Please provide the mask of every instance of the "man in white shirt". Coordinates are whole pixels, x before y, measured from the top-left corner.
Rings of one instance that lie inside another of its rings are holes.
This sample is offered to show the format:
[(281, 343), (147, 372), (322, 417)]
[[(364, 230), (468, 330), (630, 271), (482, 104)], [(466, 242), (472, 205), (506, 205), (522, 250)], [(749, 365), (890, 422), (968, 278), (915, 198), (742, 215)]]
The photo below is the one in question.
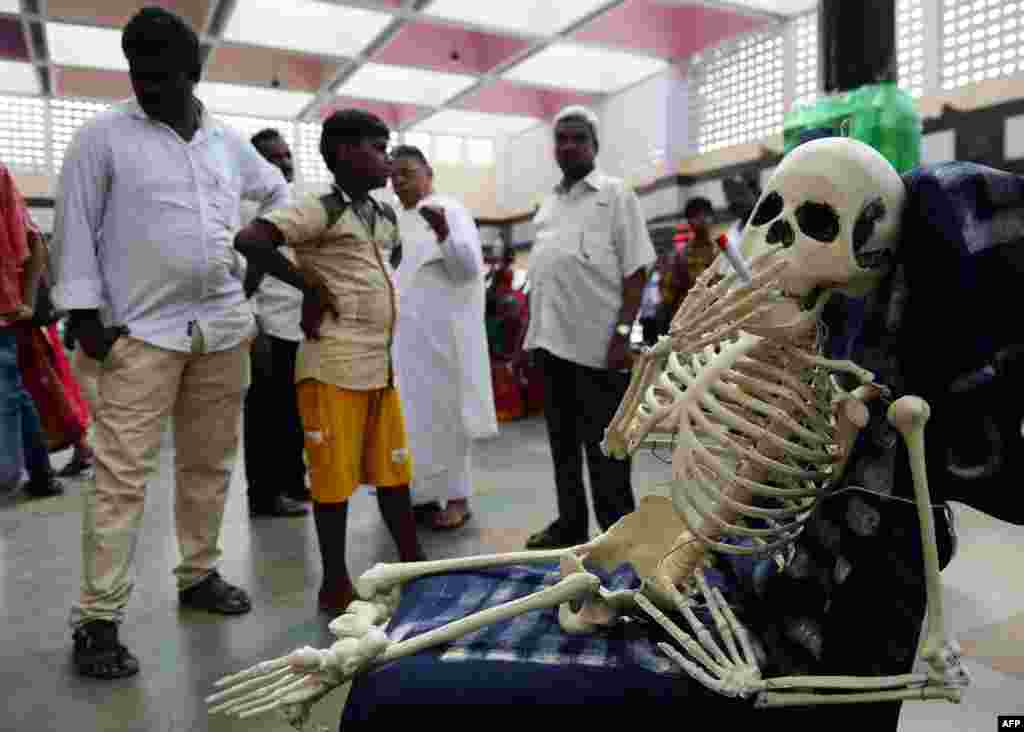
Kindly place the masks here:
[(392, 183), (403, 208), (398, 215), (402, 252), (396, 273), (399, 307), (393, 350), (398, 390), (403, 406), (415, 474), (411, 488), (415, 503), (443, 502), (443, 508), (432, 517), (432, 527), (441, 530), (460, 528), (470, 517), (469, 498), (472, 494), (471, 457), (473, 440), (493, 437), (498, 433), (484, 321), (485, 299), (483, 250), (475, 222), (466, 208), (456, 199), (433, 192), (433, 172), (423, 153), (413, 146), (401, 146), (392, 151)]
[[(258, 268), (249, 266), (246, 273), (245, 286), (260, 331), (251, 350), (252, 382), (245, 399), (244, 412), (244, 456), (250, 515), (260, 517), (286, 517), (306, 514), (308, 509), (300, 502), (309, 498), (304, 457), (304, 435), (298, 410), (295, 381), (296, 359), (302, 336), (301, 325), (302, 292), (272, 276), (265, 276)], [(279, 169), (290, 184), (294, 180), (294, 169), (291, 150), (277, 129), (264, 129), (251, 138), (252, 144), (265, 159)], [(242, 227), (246, 226), (260, 214), (256, 202), (242, 201)], [(295, 253), (287, 246), (281, 251), (292, 263), (296, 262)]]
[(559, 518), (527, 541), (529, 550), (571, 546), (588, 540), (588, 510), (581, 465), (585, 451), (596, 517), (603, 531), (635, 508), (629, 460), (619, 461), (604, 455), (599, 444), (626, 391), (630, 376), (630, 340), (648, 271), (656, 256), (636, 194), (619, 180), (603, 174), (594, 168), (598, 145), (596, 116), (586, 108), (575, 106), (561, 110), (554, 123), (555, 158), (565, 177), (535, 213), (536, 237), (529, 259), (530, 317), (524, 348), (538, 353), (544, 376), (544, 408), (555, 471)]
[(96, 478), (86, 492), (83, 516), (82, 591), (69, 619), (74, 630), (74, 664), (79, 675), (108, 679), (134, 675), (139, 661), (119, 642), (118, 631), (132, 588), (133, 564), (149, 476), (156, 467), (165, 419), (173, 415), (176, 473), (175, 517), (181, 562), (175, 570), (180, 604), (223, 614), (241, 614), (252, 609), (247, 593), (223, 580), (216, 570), (223, 512), (239, 442), (242, 401), (249, 382), (249, 346), (256, 329), (233, 250), (241, 197), (259, 200), (267, 210), (287, 203), (289, 194), (286, 180), (243, 138), (208, 115), (193, 93), (201, 70), (198, 36), (179, 16), (151, 6), (138, 12), (124, 28), (122, 41), (135, 96), (86, 123), (73, 138), (61, 172), (52, 257), (56, 304), (69, 312), (79, 347), (100, 364), (95, 409)]

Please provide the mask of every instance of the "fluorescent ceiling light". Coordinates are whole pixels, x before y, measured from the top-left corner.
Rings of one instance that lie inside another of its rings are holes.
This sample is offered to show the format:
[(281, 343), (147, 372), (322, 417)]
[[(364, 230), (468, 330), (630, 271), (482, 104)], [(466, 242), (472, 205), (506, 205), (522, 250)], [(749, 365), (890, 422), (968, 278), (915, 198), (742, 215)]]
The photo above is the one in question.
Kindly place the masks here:
[(0, 60), (0, 91), (17, 93), (36, 94), (40, 93), (39, 79), (35, 69), (32, 64)]
[(46, 25), (47, 43), (51, 60), (60, 65), (127, 71), (128, 64), (121, 48), (121, 31), (115, 29), (49, 22)]
[(612, 93), (638, 82), (667, 68), (667, 62), (656, 58), (566, 43), (559, 43), (551, 46), (515, 66), (503, 75), (508, 79), (533, 84), (558, 87), (593, 93)]
[(20, 12), (21, 9), (19, 0), (0, 0), (0, 12), (16, 14)]
[[(747, 8), (754, 11), (783, 15), (796, 15), (813, 9), (818, 6), (818, 0), (730, 0), (722, 5), (722, 9), (728, 9), (728, 5), (740, 8)], [(666, 5), (692, 5), (694, 0), (654, 0), (657, 4)]]
[(447, 109), (439, 112), (412, 127), (411, 131), (471, 137), (497, 137), (517, 134), (537, 125), (541, 120), (532, 117), (484, 113), (453, 109)]
[(294, 119), (314, 98), (314, 94), (248, 86), (209, 82), (201, 82), (196, 89), (196, 95), (210, 111), (216, 113), (253, 116), (276, 119)]
[(428, 15), (501, 29), (544, 35), (549, 35), (562, 30), (575, 21), (605, 4), (606, 0), (507, 0), (500, 2), (493, 0), (435, 0), (423, 10)]
[(730, 0), (733, 4), (751, 8), (751, 9), (783, 15), (793, 15), (814, 9), (818, 4), (817, 0)]
[(336, 92), (340, 96), (369, 99), (424, 106), (439, 106), (476, 82), (475, 77), (431, 71), (417, 68), (368, 63), (359, 68)]
[(309, 0), (290, 0), (283, 6), (279, 0), (240, 0), (229, 20), (224, 36), (228, 40), (255, 45), (334, 56), (356, 56), (393, 20), (391, 16), (383, 13)]

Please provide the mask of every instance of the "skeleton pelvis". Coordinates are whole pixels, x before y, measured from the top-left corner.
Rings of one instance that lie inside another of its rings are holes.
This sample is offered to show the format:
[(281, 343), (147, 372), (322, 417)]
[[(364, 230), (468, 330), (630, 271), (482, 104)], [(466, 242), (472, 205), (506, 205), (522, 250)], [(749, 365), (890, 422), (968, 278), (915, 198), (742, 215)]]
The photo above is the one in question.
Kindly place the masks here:
[[(674, 609), (670, 588), (674, 585), (685, 584), (690, 578), (685, 570), (703, 559), (705, 548), (698, 542), (694, 541), (683, 519), (674, 509), (671, 499), (665, 496), (651, 495), (641, 499), (636, 510), (622, 518), (605, 532), (580, 549), (580, 559), (610, 572), (628, 563), (644, 583), (643, 590), (650, 600), (667, 611)], [(605, 596), (614, 605), (620, 604), (624, 599)], [(563, 566), (563, 572), (570, 570), (569, 566)]]

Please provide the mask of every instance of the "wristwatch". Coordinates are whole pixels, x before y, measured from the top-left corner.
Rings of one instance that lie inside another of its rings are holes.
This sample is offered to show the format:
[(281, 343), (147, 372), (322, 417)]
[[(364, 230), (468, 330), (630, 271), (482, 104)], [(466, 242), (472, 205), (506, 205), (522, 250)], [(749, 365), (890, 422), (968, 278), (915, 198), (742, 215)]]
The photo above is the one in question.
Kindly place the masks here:
[(615, 329), (616, 334), (623, 337), (627, 337), (631, 335), (632, 331), (632, 325), (625, 323), (618, 323)]

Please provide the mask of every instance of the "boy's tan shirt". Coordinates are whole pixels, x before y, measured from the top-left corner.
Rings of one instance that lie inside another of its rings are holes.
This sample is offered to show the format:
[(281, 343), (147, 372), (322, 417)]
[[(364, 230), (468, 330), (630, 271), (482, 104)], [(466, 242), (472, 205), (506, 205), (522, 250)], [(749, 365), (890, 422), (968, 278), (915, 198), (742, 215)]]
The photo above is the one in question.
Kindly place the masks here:
[(293, 248), (301, 265), (311, 267), (324, 277), (337, 300), (340, 316), (325, 315), (320, 331), (320, 341), (304, 340), (299, 349), (296, 371), (296, 383), (310, 379), (352, 390), (373, 390), (393, 385), (390, 351), (397, 314), (397, 301), (385, 249), (400, 244), (397, 226), (378, 212), (372, 230), (362, 221), (346, 197), (345, 211), (328, 230), (328, 214), (320, 195), (312, 194), (292, 205), (275, 210), (261, 217), (279, 229), (287, 245)]

